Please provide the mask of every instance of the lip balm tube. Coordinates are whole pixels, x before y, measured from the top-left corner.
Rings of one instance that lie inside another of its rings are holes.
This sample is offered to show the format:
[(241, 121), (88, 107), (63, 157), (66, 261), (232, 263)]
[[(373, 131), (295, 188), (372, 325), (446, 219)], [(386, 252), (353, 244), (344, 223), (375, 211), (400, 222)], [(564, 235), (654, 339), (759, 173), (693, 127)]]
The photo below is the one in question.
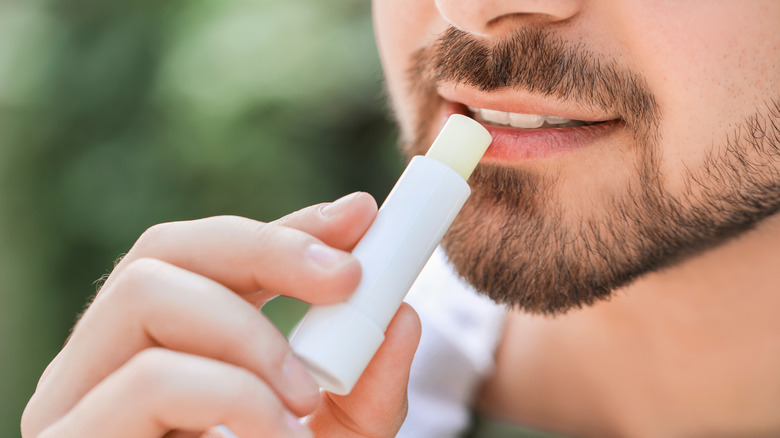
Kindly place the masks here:
[(491, 142), (491, 136), (485, 128), (471, 118), (457, 114), (450, 117), (425, 156), (415, 156), (411, 161), (377, 213), (375, 220), (352, 252), (362, 265), (362, 278), (355, 292), (346, 302), (330, 305), (312, 306), (291, 338), (291, 348), (322, 388), (335, 394), (344, 395), (348, 394), (384, 340), (384, 333), (407, 293), (470, 194), (467, 180)]

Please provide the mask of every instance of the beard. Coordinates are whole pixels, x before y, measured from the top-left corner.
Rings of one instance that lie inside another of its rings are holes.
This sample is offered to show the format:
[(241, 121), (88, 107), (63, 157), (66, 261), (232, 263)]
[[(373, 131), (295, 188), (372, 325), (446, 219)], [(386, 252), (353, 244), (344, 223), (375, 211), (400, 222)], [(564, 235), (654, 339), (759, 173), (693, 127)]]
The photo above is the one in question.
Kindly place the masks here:
[(594, 108), (609, 114), (617, 114), (632, 140), (624, 149), (633, 152), (634, 162), (630, 177), (596, 197), (591, 209), (577, 209), (562, 195), (565, 178), (558, 174), (535, 172), (530, 169), (481, 163), (469, 180), (473, 193), (441, 243), (457, 273), (477, 290), (496, 301), (532, 313), (554, 315), (608, 298), (613, 292), (641, 276), (676, 263), (722, 243), (750, 229), (780, 209), (780, 98), (771, 99), (723, 136), (723, 143), (713, 148), (697, 168), (689, 168), (683, 176), (683, 189), (674, 193), (666, 188), (659, 168), (661, 111), (642, 77), (539, 29), (524, 30), (491, 45), (454, 28), (445, 32), (436, 43), (415, 53), (409, 76), (410, 92), (418, 104), (413, 139), (403, 147), (408, 156), (424, 153), (435, 134), (430, 114), (436, 114), (441, 101), (435, 88), (442, 80), (471, 86), (483, 91), (515, 88)]

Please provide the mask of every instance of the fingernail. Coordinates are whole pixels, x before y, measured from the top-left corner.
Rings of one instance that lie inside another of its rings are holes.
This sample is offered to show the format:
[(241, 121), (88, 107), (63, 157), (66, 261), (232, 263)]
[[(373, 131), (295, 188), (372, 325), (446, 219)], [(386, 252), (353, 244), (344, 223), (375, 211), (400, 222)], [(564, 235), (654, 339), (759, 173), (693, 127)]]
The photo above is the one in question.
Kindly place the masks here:
[(309, 373), (301, 362), (290, 352), (283, 366), (283, 372), (288, 384), (291, 396), (297, 399), (306, 399), (319, 397), (319, 386)]
[(322, 214), (329, 216), (333, 216), (337, 215), (349, 204), (358, 196), (360, 192), (356, 192), (338, 199), (335, 201), (325, 206), (322, 210)]
[(308, 438), (313, 437), (313, 434), (307, 427), (300, 423), (299, 419), (288, 412), (285, 413), (286, 428), (290, 431), (292, 436), (298, 438)]
[(306, 256), (313, 262), (320, 267), (326, 269), (332, 269), (337, 266), (340, 265), (346, 255), (347, 254), (322, 244), (314, 243), (309, 246), (306, 250)]

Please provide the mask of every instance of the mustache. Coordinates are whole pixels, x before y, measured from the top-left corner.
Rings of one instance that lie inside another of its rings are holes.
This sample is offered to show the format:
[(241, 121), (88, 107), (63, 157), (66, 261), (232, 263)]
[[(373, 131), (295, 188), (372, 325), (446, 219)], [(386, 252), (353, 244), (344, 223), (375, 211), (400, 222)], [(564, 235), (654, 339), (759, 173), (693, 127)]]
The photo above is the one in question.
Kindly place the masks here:
[(555, 36), (548, 30), (536, 28), (523, 28), (496, 42), (479, 39), (457, 28), (449, 27), (434, 44), (415, 53), (410, 76), (412, 87), (435, 87), (436, 83), (449, 82), (467, 85), (486, 92), (504, 89), (518, 89), (571, 102), (618, 116), (636, 133), (648, 134), (659, 124), (660, 110), (643, 77), (622, 67), (614, 61), (597, 56), (579, 44), (573, 44)]

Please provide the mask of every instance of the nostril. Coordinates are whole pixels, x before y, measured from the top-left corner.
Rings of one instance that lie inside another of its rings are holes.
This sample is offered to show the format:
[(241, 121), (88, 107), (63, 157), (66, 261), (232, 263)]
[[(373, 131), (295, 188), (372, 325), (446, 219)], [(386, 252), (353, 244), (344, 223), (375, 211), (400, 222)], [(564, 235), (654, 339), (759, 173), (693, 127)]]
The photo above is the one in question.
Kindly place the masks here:
[(555, 22), (569, 19), (577, 15), (582, 6), (582, 0), (483, 0), (479, 1), (469, 0), (436, 0), (436, 6), (441, 16), (453, 26), (465, 32), (481, 36), (498, 36), (523, 25)]

